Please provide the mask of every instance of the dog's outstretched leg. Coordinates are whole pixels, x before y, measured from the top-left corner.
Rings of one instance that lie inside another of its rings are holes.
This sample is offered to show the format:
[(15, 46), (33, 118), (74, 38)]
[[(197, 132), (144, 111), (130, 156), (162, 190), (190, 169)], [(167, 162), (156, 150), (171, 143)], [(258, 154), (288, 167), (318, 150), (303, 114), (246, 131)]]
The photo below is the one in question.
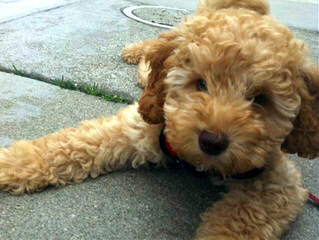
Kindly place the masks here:
[(64, 129), (50, 135), (30, 141), (18, 141), (14, 143), (8, 148), (0, 148), (0, 190), (4, 190), (17, 194), (36, 191), (50, 185), (58, 186), (73, 182), (80, 182), (89, 176), (94, 177), (104, 173), (127, 167), (137, 167), (151, 162), (155, 164), (161, 164), (162, 159), (157, 140), (161, 126), (149, 125), (143, 121), (137, 111), (137, 104), (128, 107), (120, 111), (117, 116), (82, 122), (78, 128)]
[(230, 192), (225, 195), (223, 200), (215, 204), (202, 215), (202, 222), (197, 231), (196, 240), (255, 240), (253, 239), (273, 240), (278, 239), (284, 230), (288, 229), (288, 224), (294, 220), (306, 201), (307, 197), (307, 192), (300, 184), (300, 173), (295, 167), (293, 163), (288, 160), (284, 160), (271, 172), (265, 172), (263, 178), (252, 183), (237, 185)]

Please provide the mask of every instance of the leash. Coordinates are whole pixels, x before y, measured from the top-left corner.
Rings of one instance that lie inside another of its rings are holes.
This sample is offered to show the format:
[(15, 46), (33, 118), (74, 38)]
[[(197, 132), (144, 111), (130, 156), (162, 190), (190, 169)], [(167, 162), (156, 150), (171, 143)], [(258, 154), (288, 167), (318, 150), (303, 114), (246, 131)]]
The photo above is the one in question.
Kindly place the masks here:
[(308, 192), (308, 199), (313, 202), (314, 205), (318, 207), (319, 207), (319, 198), (317, 197), (308, 190), (306, 189)]

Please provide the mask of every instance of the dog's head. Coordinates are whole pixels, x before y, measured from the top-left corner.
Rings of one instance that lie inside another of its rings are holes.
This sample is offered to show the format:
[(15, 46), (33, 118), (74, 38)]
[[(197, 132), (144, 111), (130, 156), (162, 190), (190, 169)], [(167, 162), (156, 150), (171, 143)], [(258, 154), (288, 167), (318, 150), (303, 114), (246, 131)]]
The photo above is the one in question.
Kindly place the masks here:
[(224, 174), (231, 174), (245, 172), (257, 167), (262, 167), (267, 161), (267, 157), (283, 149), (287, 152), (297, 153), (301, 156), (312, 158), (319, 154), (319, 71), (307, 58), (307, 52), (302, 41), (296, 39), (289, 29), (275, 21), (268, 13), (268, 6), (265, 1), (245, 0), (214, 1), (202, 0), (199, 5), (196, 15), (183, 21), (176, 29), (159, 37), (150, 48), (146, 56), (151, 68), (148, 84), (139, 102), (139, 111), (148, 123), (160, 123), (165, 121), (168, 141), (181, 158), (204, 170), (215, 169)]

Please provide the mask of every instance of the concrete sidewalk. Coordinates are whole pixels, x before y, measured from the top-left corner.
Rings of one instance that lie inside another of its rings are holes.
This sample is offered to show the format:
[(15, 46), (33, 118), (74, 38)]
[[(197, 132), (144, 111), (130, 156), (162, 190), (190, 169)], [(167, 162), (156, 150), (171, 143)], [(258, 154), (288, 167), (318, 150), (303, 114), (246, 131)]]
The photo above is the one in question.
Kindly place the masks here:
[[(48, 189), (40, 193), (15, 197), (0, 191), (0, 240), (68, 239), (95, 240), (134, 240), (186, 240), (191, 239), (199, 222), (199, 214), (218, 199), (224, 188), (212, 185), (207, 178), (199, 179), (180, 169), (150, 169), (152, 170), (125, 171), (109, 174), (81, 184), (70, 185), (59, 189)], [(187, 9), (193, 12), (197, 1), (142, 0), (138, 2), (131, 0), (58, 0), (69, 4), (46, 11), (35, 12), (28, 16), (13, 18), (8, 22), (0, 24), (0, 70), (29, 73), (31, 77), (38, 78), (41, 73), (41, 80), (62, 79), (71, 80), (78, 84), (87, 83), (94, 87), (97, 83), (105, 92), (127, 99), (137, 99), (141, 91), (136, 85), (136, 67), (123, 63), (120, 56), (122, 47), (130, 43), (153, 37), (165, 30), (136, 22), (124, 16), (120, 11), (123, 7), (145, 4), (154, 4)], [(104, 101), (98, 98), (74, 91), (67, 90), (36, 80), (0, 72), (0, 146), (9, 145), (12, 141), (23, 138), (32, 139), (55, 131), (61, 128), (75, 126), (82, 120), (114, 114), (117, 110), (126, 105)], [(318, 62), (319, 52), (319, 44), (318, 33), (312, 29), (316, 18), (313, 14), (319, 9), (317, 4), (275, 0), (271, 2), (272, 12), (284, 22), (292, 26), (297, 36), (305, 40), (312, 51), (312, 58)], [(304, 210), (282, 240), (319, 240), (319, 209), (308, 203)], [(292, 156), (301, 168), (304, 176), (304, 185), (319, 196), (319, 159), (309, 161)], [(182, 14), (161, 10), (146, 14), (147, 18), (165, 22), (177, 22)], [(14, 0), (0, 0), (0, 4), (8, 2), (19, 2)]]

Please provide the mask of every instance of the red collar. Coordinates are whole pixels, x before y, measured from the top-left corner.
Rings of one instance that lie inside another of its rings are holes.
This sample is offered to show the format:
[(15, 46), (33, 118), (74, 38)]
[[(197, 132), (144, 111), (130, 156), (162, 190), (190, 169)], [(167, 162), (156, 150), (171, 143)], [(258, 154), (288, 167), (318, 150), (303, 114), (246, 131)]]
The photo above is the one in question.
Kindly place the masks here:
[(207, 173), (205, 172), (201, 172), (197, 171), (195, 167), (185, 161), (180, 160), (177, 153), (172, 147), (169, 143), (166, 137), (165, 132), (165, 125), (161, 131), (159, 138), (159, 141), (161, 149), (165, 154), (166, 155), (174, 161), (175, 162), (170, 165), (172, 166), (182, 168), (184, 168), (191, 172), (193, 175), (203, 177), (203, 176), (207, 176)]
[(161, 130), (160, 137), (160, 146), (163, 152), (168, 156), (174, 159), (178, 159), (179, 160), (177, 153), (176, 153), (169, 143), (167, 139), (164, 131), (165, 127)]

